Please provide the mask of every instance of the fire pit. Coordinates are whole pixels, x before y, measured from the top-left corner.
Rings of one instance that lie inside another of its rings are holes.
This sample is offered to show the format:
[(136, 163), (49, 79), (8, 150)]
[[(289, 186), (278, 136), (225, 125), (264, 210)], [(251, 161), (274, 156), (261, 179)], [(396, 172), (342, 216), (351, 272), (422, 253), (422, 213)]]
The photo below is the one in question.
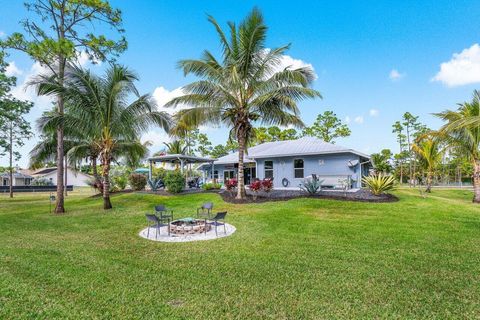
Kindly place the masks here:
[(188, 235), (199, 234), (207, 232), (211, 229), (211, 225), (205, 223), (205, 220), (200, 220), (192, 218), (187, 218), (183, 219), (176, 220), (171, 222), (169, 227), (171, 235)]

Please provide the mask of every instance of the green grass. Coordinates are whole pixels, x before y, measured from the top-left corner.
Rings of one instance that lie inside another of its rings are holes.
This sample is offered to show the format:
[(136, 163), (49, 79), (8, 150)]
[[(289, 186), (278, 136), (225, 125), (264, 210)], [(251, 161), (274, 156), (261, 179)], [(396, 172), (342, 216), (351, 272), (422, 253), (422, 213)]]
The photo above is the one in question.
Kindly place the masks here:
[[(67, 202), (68, 213), (60, 217), (49, 214), (48, 194), (18, 195), (12, 200), (0, 195), (0, 319), (57, 318), (253, 319), (408, 318), (480, 318), (480, 207), (471, 204), (471, 191), (436, 190), (425, 200), (415, 190), (398, 190), (399, 202), (377, 204), (311, 199), (301, 199), (252, 205), (235, 205), (224, 203), (217, 194), (204, 194), (170, 197), (142, 194), (124, 194), (113, 197), (114, 210), (103, 212), (101, 199), (93, 199), (85, 192), (69, 195)], [(138, 233), (145, 225), (144, 214), (155, 204), (164, 203), (175, 209), (176, 216), (189, 216), (203, 201), (214, 201), (217, 210), (228, 210), (228, 222), (237, 227), (237, 232), (229, 238), (189, 243), (156, 243), (139, 238)]]

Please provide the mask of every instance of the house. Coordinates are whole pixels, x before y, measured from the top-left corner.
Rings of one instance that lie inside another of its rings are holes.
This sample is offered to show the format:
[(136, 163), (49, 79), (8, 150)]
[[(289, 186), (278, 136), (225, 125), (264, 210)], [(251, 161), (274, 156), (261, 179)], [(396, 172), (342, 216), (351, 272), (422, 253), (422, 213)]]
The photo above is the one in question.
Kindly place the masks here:
[[(13, 173), (13, 182), (12, 186), (26, 186), (30, 185), (32, 180), (34, 179), (33, 176), (17, 171)], [(0, 178), (1, 186), (10, 186), (10, 174), (9, 172), (5, 172), (0, 174)]]
[[(94, 178), (87, 174), (81, 172), (69, 167), (67, 173), (67, 184), (79, 187), (89, 186), (88, 182)], [(34, 173), (32, 176), (36, 179), (45, 179), (52, 182), (53, 186), (57, 184), (57, 167), (50, 167), (48, 168), (43, 168), (36, 171)]]
[[(315, 175), (322, 181), (323, 188), (360, 188), (362, 177), (368, 174), (371, 165), (369, 156), (355, 150), (329, 143), (313, 137), (304, 137), (296, 140), (268, 142), (249, 148), (248, 153), (244, 158), (244, 180), (247, 185), (256, 178), (273, 178), (274, 188), (297, 188), (305, 179)], [(198, 168), (204, 171), (205, 176), (224, 182), (228, 179), (237, 177), (238, 171), (238, 152), (217, 159), (213, 164), (203, 164)]]

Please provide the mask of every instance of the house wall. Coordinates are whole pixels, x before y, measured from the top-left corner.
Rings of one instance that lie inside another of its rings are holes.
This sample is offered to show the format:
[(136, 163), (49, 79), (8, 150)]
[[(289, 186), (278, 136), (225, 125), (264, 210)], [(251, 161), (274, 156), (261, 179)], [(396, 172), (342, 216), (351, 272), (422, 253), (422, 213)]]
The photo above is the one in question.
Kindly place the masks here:
[[(348, 165), (348, 160), (360, 160), (359, 156), (351, 153), (343, 154), (321, 155), (294, 157), (268, 158), (256, 160), (256, 177), (260, 179), (264, 178), (265, 161), (269, 160), (273, 161), (274, 188), (283, 188), (282, 182), (283, 178), (289, 179), (289, 187), (296, 187), (303, 182), (306, 177), (316, 174), (321, 179), (326, 181), (329, 179), (322, 176), (352, 176), (355, 181), (352, 181), (352, 188), (359, 188), (361, 185), (362, 169), (360, 163), (351, 169)], [(294, 178), (294, 159), (304, 159), (304, 178)], [(224, 182), (224, 170), (236, 170), (233, 165), (222, 165), (216, 164), (213, 170), (218, 171), (218, 181)], [(210, 166), (205, 166), (206, 178), (210, 180), (210, 174), (211, 170)], [(335, 177), (333, 177), (329, 180), (335, 180)], [(322, 164), (319, 163), (321, 159)]]
[[(356, 177), (356, 181), (352, 182), (352, 187), (356, 188), (360, 186), (361, 173), (360, 164), (351, 169), (348, 165), (348, 160), (360, 160), (358, 155), (346, 153), (348, 154), (317, 155), (311, 156), (288, 157), (257, 159), (257, 178), (264, 179), (264, 168), (265, 161), (269, 160), (273, 161), (274, 188), (278, 188), (283, 187), (282, 181), (285, 177), (289, 182), (289, 187), (296, 187), (303, 182), (306, 177), (316, 174), (320, 179), (324, 179), (327, 184), (330, 182), (328, 177), (321, 177), (324, 176), (349, 176)], [(294, 159), (304, 159), (304, 178), (294, 178)]]
[[(23, 186), (27, 185), (24, 178), (15, 178), (14, 176), (13, 182), (13, 186)], [(0, 184), (3, 186), (8, 186), (10, 185), (9, 180), (10, 182), (9, 178), (2, 177), (1, 179), (0, 177)]]
[[(67, 184), (79, 187), (88, 186), (88, 182), (91, 178), (91, 177), (80, 172), (75, 171), (71, 170), (68, 170), (67, 177)], [(57, 183), (57, 172), (56, 170), (44, 175), (40, 177), (51, 181), (55, 186)]]

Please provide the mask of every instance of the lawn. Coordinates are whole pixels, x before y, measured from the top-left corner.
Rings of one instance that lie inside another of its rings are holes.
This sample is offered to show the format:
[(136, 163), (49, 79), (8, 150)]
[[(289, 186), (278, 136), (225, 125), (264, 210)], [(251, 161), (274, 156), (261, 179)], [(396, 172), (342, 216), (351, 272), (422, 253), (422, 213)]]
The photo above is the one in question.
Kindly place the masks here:
[[(113, 196), (114, 210), (103, 212), (100, 198), (89, 198), (88, 192), (68, 195), (66, 216), (55, 216), (49, 213), (48, 194), (18, 195), (12, 200), (0, 195), (0, 319), (60, 318), (242, 319), (401, 318), (480, 318), (480, 207), (471, 204), (471, 191), (437, 190), (425, 200), (415, 190), (400, 190), (395, 193), (401, 200), (395, 203), (364, 203), (329, 200), (305, 199), (249, 205), (225, 204), (217, 194), (201, 194), (166, 197), (137, 193)], [(214, 201), (217, 210), (228, 210), (227, 221), (236, 226), (237, 232), (229, 238), (189, 243), (156, 243), (139, 238), (138, 233), (145, 225), (145, 214), (155, 204), (164, 203), (173, 208), (178, 216), (189, 216), (203, 201)]]

